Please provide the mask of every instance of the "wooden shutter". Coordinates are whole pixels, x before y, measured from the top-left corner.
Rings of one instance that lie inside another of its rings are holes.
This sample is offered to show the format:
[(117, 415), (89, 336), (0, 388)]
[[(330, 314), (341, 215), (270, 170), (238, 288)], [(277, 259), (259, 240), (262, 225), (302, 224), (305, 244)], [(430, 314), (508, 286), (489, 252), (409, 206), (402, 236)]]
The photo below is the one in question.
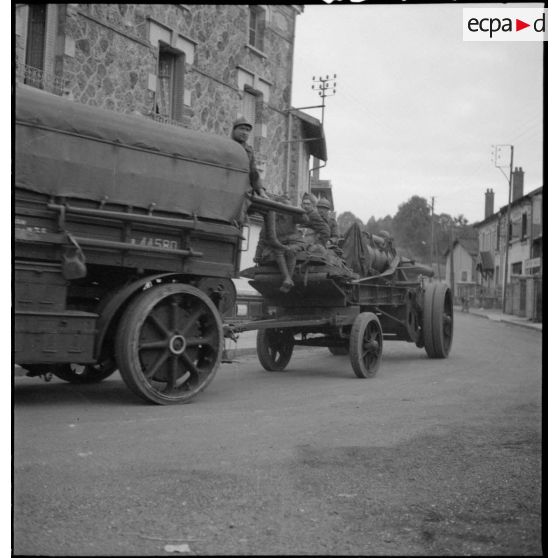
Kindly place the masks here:
[(40, 70), (44, 69), (45, 38), (46, 36), (46, 4), (29, 4), (28, 28), (26, 52), (26, 65)]
[(247, 143), (253, 147), (254, 142), (256, 117), (256, 96), (252, 94), (247, 91), (244, 91), (242, 103), (242, 113), (245, 118), (252, 124), (253, 130), (248, 139)]

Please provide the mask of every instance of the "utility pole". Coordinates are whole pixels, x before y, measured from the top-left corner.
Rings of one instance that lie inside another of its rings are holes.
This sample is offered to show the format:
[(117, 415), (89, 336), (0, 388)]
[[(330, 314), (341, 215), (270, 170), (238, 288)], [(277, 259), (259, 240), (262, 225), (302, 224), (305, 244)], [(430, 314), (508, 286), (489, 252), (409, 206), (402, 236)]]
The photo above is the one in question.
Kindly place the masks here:
[[(505, 254), (504, 277), (502, 304), (502, 312), (505, 312), (506, 308), (507, 287), (508, 271), (508, 267), (510, 236), (510, 219), (512, 195), (513, 166), (514, 150), (514, 146), (509, 144), (493, 146), (495, 151), (493, 152), (495, 165), (504, 175), (508, 181), (508, 202), (506, 216), (506, 232), (505, 236), (506, 240)], [(509, 177), (505, 173), (502, 169), (503, 165), (501, 149), (504, 147), (510, 147)]]
[(336, 81), (332, 81), (336, 79), (336, 74), (333, 74), (333, 76), (331, 79), (327, 74), (325, 78), (321, 77), (316, 78), (314, 75), (312, 79), (315, 84), (312, 85), (312, 90), (317, 89), (319, 95), (322, 99), (322, 115), (321, 122), (323, 127), (324, 122), (325, 112), (325, 98), (328, 96), (333, 96), (335, 93)]
[(430, 216), (430, 267), (434, 267), (434, 196), (432, 196), (432, 205), (429, 207), (433, 210)]
[(455, 299), (454, 282), (455, 284), (454, 275), (454, 246), (453, 223), (453, 218), (450, 222), (450, 287), (452, 294), (453, 299)]
[[(322, 129), (325, 116), (325, 97), (334, 95), (336, 84), (335, 80), (337, 76), (334, 73), (332, 79), (327, 74), (325, 78), (313, 76), (312, 80), (320, 84), (312, 84), (312, 90), (317, 89), (319, 95), (322, 99), (321, 105), (304, 106), (306, 107), (289, 108), (287, 111), (287, 159), (286, 170), (287, 190), (290, 178), (291, 154), (291, 144), (294, 143), (313, 141), (320, 138), (312, 138), (292, 140), (292, 115), (293, 111), (317, 108), (322, 108), (321, 121)], [(314, 169), (309, 169), (309, 176)]]

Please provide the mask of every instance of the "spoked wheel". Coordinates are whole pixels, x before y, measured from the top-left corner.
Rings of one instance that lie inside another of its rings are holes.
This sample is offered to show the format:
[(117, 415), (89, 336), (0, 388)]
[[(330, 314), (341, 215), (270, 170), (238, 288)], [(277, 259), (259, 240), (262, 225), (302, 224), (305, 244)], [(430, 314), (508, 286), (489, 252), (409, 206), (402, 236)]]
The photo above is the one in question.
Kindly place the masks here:
[(139, 396), (151, 402), (164, 405), (185, 403), (208, 386), (214, 377), (219, 366), (224, 343), (221, 318), (213, 302), (197, 288), (182, 284), (165, 284), (148, 289), (134, 299), (121, 318), (116, 335), (116, 358), (121, 375), (128, 387)]
[(257, 332), (257, 354), (260, 362), (264, 369), (271, 371), (282, 371), (286, 367), (290, 360), (294, 349), (294, 339), (290, 329), (264, 329)]
[(451, 349), (453, 334), (453, 304), (451, 290), (445, 283), (429, 283), (426, 287), (424, 295), (423, 324), (424, 342), (425, 350), (430, 358), (447, 358)]
[(82, 384), (97, 383), (108, 377), (116, 371), (117, 367), (114, 359), (109, 359), (100, 363), (92, 365), (66, 364), (55, 365), (52, 369), (52, 373), (59, 378), (70, 383), (77, 384)]
[(348, 355), (349, 353), (349, 348), (345, 346), (329, 346), (328, 349), (331, 354), (335, 356), (341, 356)]
[(351, 329), (349, 351), (352, 367), (354, 372), (357, 377), (364, 378), (373, 377), (379, 368), (382, 356), (383, 344), (382, 331), (380, 322), (378, 318), (374, 313), (368, 312), (363, 312), (358, 315)]

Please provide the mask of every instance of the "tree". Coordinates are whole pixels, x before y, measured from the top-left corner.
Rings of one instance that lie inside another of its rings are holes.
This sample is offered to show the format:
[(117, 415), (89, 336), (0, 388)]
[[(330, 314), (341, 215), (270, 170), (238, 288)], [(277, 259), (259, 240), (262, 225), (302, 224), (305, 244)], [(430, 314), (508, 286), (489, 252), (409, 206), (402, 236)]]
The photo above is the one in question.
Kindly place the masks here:
[(344, 235), (351, 225), (356, 222), (360, 226), (361, 230), (364, 229), (364, 225), (361, 220), (357, 217), (350, 211), (347, 211), (340, 214), (337, 218), (337, 222), (339, 227), (339, 231), (341, 235)]
[(397, 245), (415, 259), (425, 261), (429, 260), (431, 237), (431, 221), (430, 208), (426, 199), (415, 195), (406, 202), (399, 205), (397, 214), (393, 217), (393, 231), (395, 240)]
[(392, 216), (388, 215), (380, 219), (376, 220), (374, 216), (370, 217), (366, 224), (365, 229), (369, 234), (378, 235), (382, 231), (386, 231), (393, 236), (393, 222)]

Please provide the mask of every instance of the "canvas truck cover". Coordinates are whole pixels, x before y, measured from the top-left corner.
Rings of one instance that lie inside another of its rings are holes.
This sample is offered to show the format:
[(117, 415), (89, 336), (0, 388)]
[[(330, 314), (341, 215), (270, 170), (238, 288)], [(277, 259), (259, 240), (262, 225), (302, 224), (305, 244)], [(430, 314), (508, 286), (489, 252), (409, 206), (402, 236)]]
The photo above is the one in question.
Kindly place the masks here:
[(139, 115), (125, 115), (71, 101), (25, 86), (17, 86), (15, 102), (15, 186), (44, 194), (91, 200), (101, 200), (133, 206), (173, 212), (208, 219), (230, 222), (239, 217), (249, 187), (248, 158), (242, 146), (230, 139), (156, 122)]

